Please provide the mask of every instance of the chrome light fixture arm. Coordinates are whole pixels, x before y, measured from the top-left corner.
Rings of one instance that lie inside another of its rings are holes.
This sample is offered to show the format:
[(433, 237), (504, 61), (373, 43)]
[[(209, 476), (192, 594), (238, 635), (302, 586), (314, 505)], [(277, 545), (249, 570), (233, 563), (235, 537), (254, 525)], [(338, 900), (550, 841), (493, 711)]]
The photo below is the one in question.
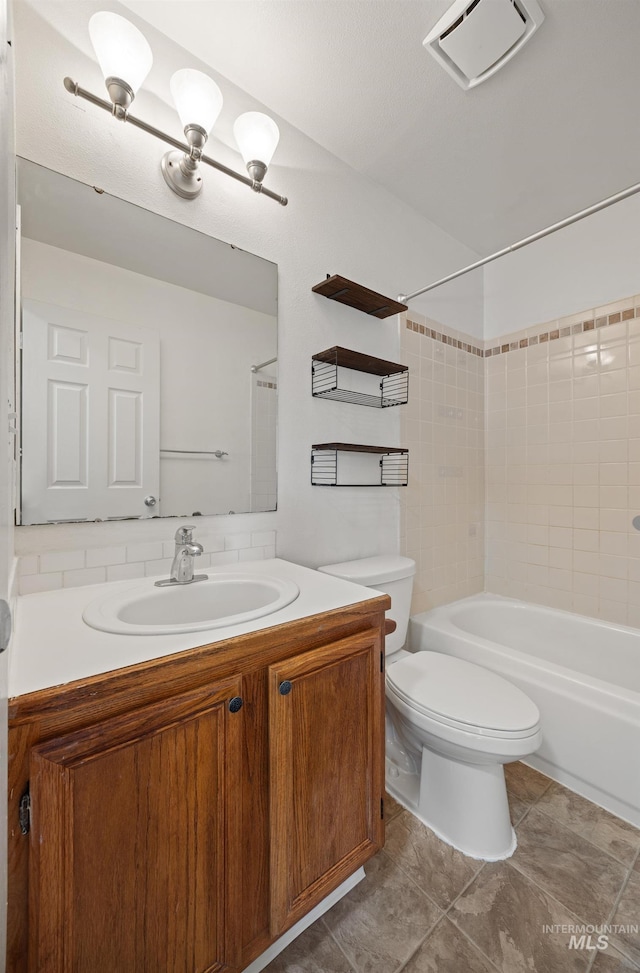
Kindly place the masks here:
[[(82, 87), (67, 76), (64, 80), (64, 87), (70, 94), (83, 99), (103, 109), (113, 116), (142, 130), (176, 149), (178, 153), (167, 153), (163, 160), (163, 172), (169, 164), (183, 165), (183, 156), (187, 159), (187, 166), (192, 172), (199, 161), (250, 187), (255, 192), (260, 193), (278, 202), (283, 206), (288, 205), (288, 199), (264, 187), (260, 180), (246, 176), (201, 153), (198, 147), (178, 140), (157, 128), (130, 114), (127, 108), (97, 96)], [(196, 192), (180, 193), (175, 184), (166, 177), (172, 189), (190, 199)]]

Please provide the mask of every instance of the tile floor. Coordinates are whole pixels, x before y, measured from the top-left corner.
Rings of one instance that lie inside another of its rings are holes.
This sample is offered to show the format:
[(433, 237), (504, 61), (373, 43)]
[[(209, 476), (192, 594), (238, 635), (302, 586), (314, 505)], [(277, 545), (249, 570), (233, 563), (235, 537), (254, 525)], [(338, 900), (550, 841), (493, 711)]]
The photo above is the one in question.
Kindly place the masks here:
[(365, 865), (366, 878), (265, 968), (270, 973), (429, 973), (626, 973), (640, 970), (640, 933), (624, 932), (610, 935), (607, 950), (569, 948), (571, 936), (566, 932), (545, 932), (544, 925), (640, 925), (640, 831), (522, 764), (505, 767), (512, 817), (518, 836), (518, 851), (505, 863), (481, 863), (450, 848), (392, 799), (387, 799), (388, 811), (385, 848)]

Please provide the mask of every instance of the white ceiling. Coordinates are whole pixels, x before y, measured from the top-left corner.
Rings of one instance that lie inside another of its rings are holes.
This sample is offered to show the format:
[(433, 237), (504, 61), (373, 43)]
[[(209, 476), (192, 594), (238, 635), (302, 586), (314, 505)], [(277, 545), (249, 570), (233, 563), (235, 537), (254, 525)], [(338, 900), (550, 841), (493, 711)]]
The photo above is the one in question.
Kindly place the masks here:
[(539, 0), (547, 18), (535, 36), (499, 73), (471, 91), (463, 91), (422, 47), (422, 40), (450, 4), (448, 0), (125, 0), (125, 5), (361, 173), (381, 184), (450, 234), (484, 256), (640, 180), (640, 0)]

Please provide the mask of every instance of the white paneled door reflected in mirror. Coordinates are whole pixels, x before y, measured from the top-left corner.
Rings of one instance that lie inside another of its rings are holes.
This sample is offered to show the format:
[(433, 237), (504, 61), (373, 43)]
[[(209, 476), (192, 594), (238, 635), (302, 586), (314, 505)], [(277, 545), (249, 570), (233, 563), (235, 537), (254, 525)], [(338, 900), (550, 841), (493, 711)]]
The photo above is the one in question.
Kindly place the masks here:
[(18, 186), (21, 215), (20, 274), (22, 343), (21, 360), (21, 483), (18, 522), (24, 524), (264, 511), (276, 508), (277, 358), (277, 265), (21, 158), (18, 164)]

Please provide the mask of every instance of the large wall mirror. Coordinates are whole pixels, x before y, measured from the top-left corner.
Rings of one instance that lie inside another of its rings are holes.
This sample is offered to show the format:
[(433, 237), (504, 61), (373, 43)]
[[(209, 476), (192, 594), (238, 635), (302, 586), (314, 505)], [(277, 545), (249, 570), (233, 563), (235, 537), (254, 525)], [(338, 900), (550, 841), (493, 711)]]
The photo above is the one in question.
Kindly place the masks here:
[(18, 160), (18, 193), (21, 210), (20, 278), (22, 322), (20, 383), (22, 456), (19, 523), (27, 524), (267, 511), (276, 508), (277, 370), (277, 265), (26, 160)]

